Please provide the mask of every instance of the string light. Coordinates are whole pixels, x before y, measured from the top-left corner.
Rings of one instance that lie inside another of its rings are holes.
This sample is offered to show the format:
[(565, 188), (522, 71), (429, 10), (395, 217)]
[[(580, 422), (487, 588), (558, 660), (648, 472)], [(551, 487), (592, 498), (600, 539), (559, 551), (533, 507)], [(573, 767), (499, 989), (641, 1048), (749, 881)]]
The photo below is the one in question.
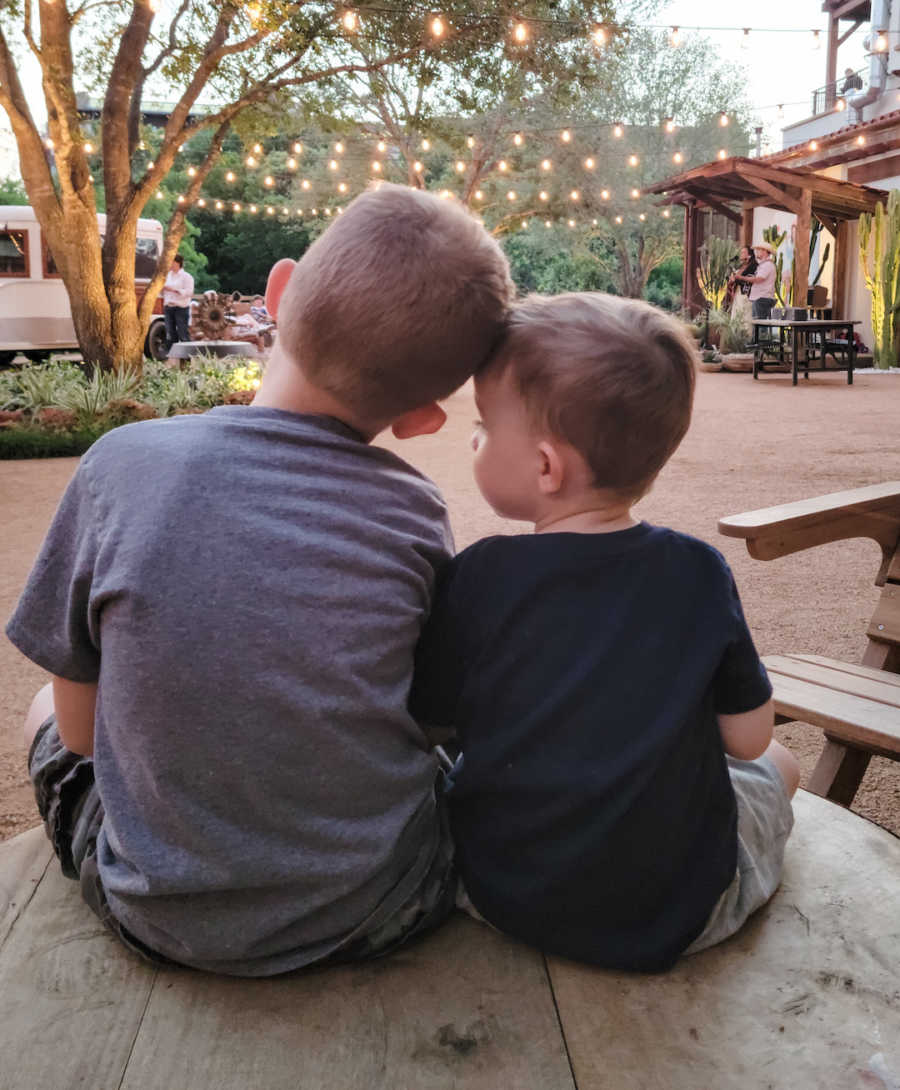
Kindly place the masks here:
[(544, 202), (549, 201), (549, 195), (546, 191), (542, 190), (539, 194), (539, 199)]
[(509, 190), (506, 195), (509, 201), (515, 201), (517, 198), (517, 193), (513, 190)]
[(636, 188), (632, 188), (631, 195), (632, 199), (638, 199), (640, 196), (640, 190)]
[(163, 199), (163, 194), (161, 190), (157, 190), (156, 195), (155, 194), (157, 200)]
[(415, 173), (422, 173), (423, 169), (423, 165), (420, 161), (416, 160), (413, 165), (413, 169)]
[(153, 169), (155, 165), (154, 161), (150, 161), (149, 163), (148, 161), (148, 169), (151, 170)]
[(200, 197), (197, 202), (198, 207), (203, 208), (206, 206), (206, 200), (202, 197)]
[(722, 111), (719, 114), (719, 123), (720, 127), (727, 127), (729, 124), (729, 118), (726, 112)]
[(577, 225), (574, 219), (570, 219), (567, 221), (569, 228), (573, 228)]
[(475, 144), (475, 138), (472, 134), (468, 134), (466, 139), (466, 143), (469, 148), (474, 148)]
[(336, 172), (339, 168), (339, 163), (334, 159), (329, 160), (329, 169)]
[(249, 209), (251, 214), (256, 214), (258, 210), (257, 206), (254, 204), (250, 204)]
[(359, 21), (356, 11), (349, 10), (344, 12), (342, 18), (342, 22), (345, 29), (350, 32), (355, 32), (358, 28)]
[(253, 152), (257, 155), (261, 155), (263, 151), (261, 144), (257, 143), (253, 146)]
[(177, 203), (181, 204), (184, 203), (185, 199), (184, 195), (180, 193), (177, 197)]
[(479, 189), (475, 191), (474, 196), (476, 200), (482, 200), (484, 195), (482, 190)]
[(264, 179), (264, 185), (267, 187), (272, 187), (274, 184), (274, 179), (271, 175), (267, 175)]
[(432, 35), (436, 38), (442, 37), (445, 31), (445, 27), (443, 21), (440, 17), (434, 17), (430, 24), (430, 30)]
[(188, 177), (195, 177), (197, 172), (195, 167), (190, 166), (187, 171)]
[(838, 112), (843, 112), (846, 108), (846, 100), (842, 97), (837, 97), (835, 104), (835, 110)]
[(784, 104), (778, 104), (777, 109), (777, 119), (783, 119), (785, 115), (784, 114)]
[(877, 31), (877, 35), (875, 40), (874, 47), (874, 52), (886, 52), (888, 49), (888, 43), (887, 32), (883, 29)]
[(235, 181), (235, 175), (233, 171), (230, 170), (225, 173), (225, 180), (230, 183)]
[(821, 41), (820, 30), (817, 29), (813, 31), (813, 39), (814, 37), (813, 48), (815, 50), (819, 50), (821, 47)]
[(622, 123), (618, 122), (614, 126), (612, 131), (615, 138), (622, 138), (624, 131), (624, 127)]
[(541, 163), (542, 170), (549, 172), (552, 168), (552, 162), (548, 159), (544, 159)]
[(529, 36), (529, 31), (527, 25), (523, 22), (520, 21), (515, 24), (513, 32), (514, 40), (518, 43), (523, 43), (527, 41)]
[(865, 145), (866, 139), (864, 135), (860, 134), (856, 139), (857, 145), (861, 146)]
[(215, 203), (215, 208), (220, 211), (224, 208), (224, 204), (221, 200), (217, 200)]
[(461, 173), (465, 172), (466, 168), (465, 162), (461, 160), (457, 160), (455, 165), (457, 172)]
[(632, 167), (636, 167), (639, 163), (639, 159), (637, 155), (632, 154), (628, 160), (628, 165)]
[(673, 161), (677, 164), (681, 164), (683, 161), (683, 154), (680, 152), (675, 152), (673, 155)]
[(92, 143), (88, 141), (84, 143), (83, 148), (84, 151), (89, 154), (93, 152), (93, 147)]
[(571, 140), (571, 133), (568, 129), (564, 129), (561, 133), (561, 140), (565, 143), (569, 143)]
[(728, 158), (728, 154), (726, 149), (721, 149), (717, 152), (719, 160), (724, 160)]
[(500, 160), (497, 165), (500, 172), (505, 172), (508, 170), (508, 163), (504, 160)]
[(257, 165), (257, 161), (253, 155), (248, 155), (245, 161), (247, 168), (253, 168)]
[(311, 187), (311, 182), (307, 179), (303, 179), (301, 183), (301, 188), (308, 191)]
[(297, 161), (293, 158), (289, 158), (287, 161), (287, 168), (292, 171), (297, 169)]
[(514, 145), (518, 146), (522, 146), (523, 142), (523, 136), (521, 132), (516, 132), (513, 136), (513, 141)]
[(809, 143), (809, 150), (813, 151), (818, 150), (818, 142), (815, 140), (811, 140)]
[(271, 206), (267, 206), (266, 209), (266, 213), (269, 215), (274, 215), (274, 208)]
[(622, 225), (623, 219), (621, 215), (617, 215), (615, 219), (616, 224)]
[(670, 134), (674, 133), (676, 129), (676, 125), (673, 118), (670, 117), (665, 120), (664, 124), (664, 128), (666, 132)]
[(644, 221), (646, 220), (646, 214), (642, 212), (639, 216), (639, 220), (643, 222)]
[(673, 26), (670, 35), (670, 45), (677, 47), (681, 41), (680, 31), (678, 26)]
[(431, 146), (430, 141), (426, 138), (421, 141), (421, 149), (426, 151), (430, 150)]
[(663, 218), (670, 218), (670, 210), (668, 209), (664, 209), (662, 213)]
[(584, 162), (585, 169), (589, 170), (593, 170), (595, 166), (595, 162), (593, 158), (589, 157)]
[(382, 153), (386, 151), (386, 142), (383, 140), (379, 140), (376, 146), (378, 151)]
[(608, 189), (602, 189), (601, 192), (601, 199), (605, 201), (610, 199), (610, 193)]
[(337, 141), (334, 146), (334, 150), (337, 155), (342, 155), (345, 150), (345, 146), (341, 141)]
[(605, 29), (602, 25), (598, 25), (593, 31), (591, 36), (595, 44), (599, 47), (605, 46), (607, 39), (607, 33)]
[(741, 42), (741, 49), (745, 50), (749, 50), (749, 44), (750, 28), (743, 28), (743, 32)]
[(303, 150), (303, 144), (299, 141), (294, 143), (293, 148), (293, 152), (296, 154), (302, 154)]
[(233, 211), (235, 212), (239, 212), (242, 210), (242, 206), (239, 202), (235, 202), (233, 205)]
[(546, 228), (550, 228), (552, 225), (551, 220), (548, 219), (544, 221), (545, 225)]
[(377, 160), (373, 160), (371, 166), (372, 171), (376, 173), (381, 172), (382, 168), (381, 163)]
[(342, 182), (338, 185), (339, 192), (344, 193), (347, 191), (347, 187), (346, 183)]
[(573, 189), (570, 193), (570, 198), (573, 202), (577, 202), (580, 198), (580, 191)]

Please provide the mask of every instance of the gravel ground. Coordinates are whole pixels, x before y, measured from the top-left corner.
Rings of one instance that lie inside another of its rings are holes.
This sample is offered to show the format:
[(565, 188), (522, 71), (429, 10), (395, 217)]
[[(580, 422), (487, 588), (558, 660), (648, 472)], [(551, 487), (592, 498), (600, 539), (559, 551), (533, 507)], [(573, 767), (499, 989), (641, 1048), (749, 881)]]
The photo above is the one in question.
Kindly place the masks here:
[[(767, 563), (751, 560), (742, 542), (717, 536), (716, 521), (721, 516), (887, 480), (900, 480), (900, 445), (896, 437), (900, 414), (900, 375), (862, 373), (849, 388), (843, 374), (818, 374), (793, 389), (788, 375), (768, 374), (755, 383), (748, 374), (701, 374), (692, 430), (638, 511), (643, 518), (697, 535), (717, 545), (734, 569), (748, 620), (761, 653), (798, 650), (858, 662), (865, 645), (864, 633), (879, 593), (872, 583), (880, 560), (879, 548), (869, 539), (840, 543)], [(58, 500), (75, 467), (75, 458), (0, 463), (0, 616), (6, 619), (13, 607)], [(497, 518), (481, 499), (470, 477), (468, 440), (475, 412), (470, 389), (465, 388), (448, 401), (449, 424), (436, 436), (399, 442), (390, 438), (384, 441), (435, 479), (448, 500), (459, 548), (489, 533), (517, 532), (523, 527)], [(20, 726), (31, 697), (46, 677), (4, 640), (0, 642), (0, 840), (36, 824), (38, 819), (24, 768)], [(874, 758), (853, 809), (900, 835), (900, 764)], [(821, 733), (803, 724), (787, 724), (776, 732), (798, 755), (807, 776), (821, 746)]]

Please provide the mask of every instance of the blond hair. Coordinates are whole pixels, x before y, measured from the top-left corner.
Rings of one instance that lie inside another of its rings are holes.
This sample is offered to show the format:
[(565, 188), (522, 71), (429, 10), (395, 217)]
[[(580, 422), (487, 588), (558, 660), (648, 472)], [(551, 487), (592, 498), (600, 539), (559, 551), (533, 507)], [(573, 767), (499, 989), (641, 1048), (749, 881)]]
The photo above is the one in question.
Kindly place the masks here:
[(552, 297), (530, 296), (513, 308), (504, 338), (480, 375), (498, 376), (509, 372), (535, 426), (567, 442), (582, 455), (592, 472), (595, 485), (632, 500), (644, 494), (684, 437), (690, 422), (695, 382), (695, 346), (680, 323), (645, 302), (596, 293), (570, 293)]
[(356, 198), (305, 253), (293, 272), (278, 311), (278, 342), (313, 384), (368, 420), (391, 421), (404, 413), (449, 395), (466, 381), (491, 352), (502, 330), (514, 292), (507, 261), (500, 247), (460, 203), (402, 186), (385, 184)]

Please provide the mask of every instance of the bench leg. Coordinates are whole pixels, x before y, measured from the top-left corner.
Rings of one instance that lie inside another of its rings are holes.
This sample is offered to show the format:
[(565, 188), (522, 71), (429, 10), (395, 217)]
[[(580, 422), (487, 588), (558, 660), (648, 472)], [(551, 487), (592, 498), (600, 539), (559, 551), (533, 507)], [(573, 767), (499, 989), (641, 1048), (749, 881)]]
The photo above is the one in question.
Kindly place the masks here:
[(826, 736), (825, 746), (810, 777), (808, 790), (844, 806), (849, 807), (853, 800), (869, 763), (871, 755), (864, 751), (846, 746)]

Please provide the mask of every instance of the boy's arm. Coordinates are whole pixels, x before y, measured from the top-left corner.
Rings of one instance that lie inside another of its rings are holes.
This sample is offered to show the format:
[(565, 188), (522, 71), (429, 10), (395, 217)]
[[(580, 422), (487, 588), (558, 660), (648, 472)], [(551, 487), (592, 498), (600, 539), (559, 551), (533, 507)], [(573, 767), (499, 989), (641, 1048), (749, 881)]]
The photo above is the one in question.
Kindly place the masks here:
[(772, 739), (774, 723), (774, 702), (770, 699), (766, 703), (750, 711), (737, 714), (718, 714), (717, 719), (725, 753), (740, 760), (754, 760), (764, 753)]
[(54, 676), (52, 680), (55, 716), (60, 737), (67, 749), (74, 753), (86, 756), (93, 755), (94, 731), (94, 722), (98, 683), (80, 683)]

